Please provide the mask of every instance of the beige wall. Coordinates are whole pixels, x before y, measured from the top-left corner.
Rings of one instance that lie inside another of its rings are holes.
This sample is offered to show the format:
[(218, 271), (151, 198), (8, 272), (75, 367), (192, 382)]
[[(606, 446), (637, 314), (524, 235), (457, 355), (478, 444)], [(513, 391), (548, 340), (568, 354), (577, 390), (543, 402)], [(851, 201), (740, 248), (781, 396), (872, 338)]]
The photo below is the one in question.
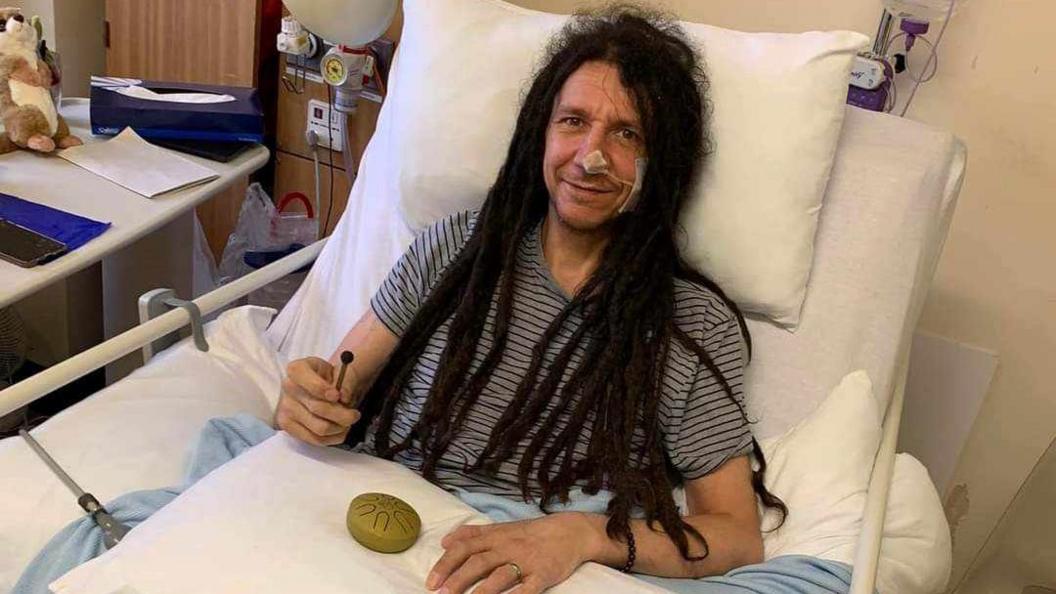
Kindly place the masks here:
[(106, 71), (106, 63), (104, 31), (105, 15), (105, 0), (53, 0), (56, 19), (54, 37), (54, 45), (61, 55), (63, 74), (62, 88), (64, 96), (88, 96), (91, 75), (104, 75)]
[[(920, 326), (936, 334), (996, 351), (1000, 359), (998, 371), (955, 473), (954, 483), (967, 485), (969, 512), (955, 527), (955, 581), (963, 574), (1028, 474), (1052, 440), (1056, 429), (1056, 142), (1056, 54), (1051, 45), (1051, 26), (1056, 20), (1056, 0), (969, 0), (951, 22), (943, 43), (939, 74), (919, 91), (908, 116), (952, 131), (968, 144), (969, 168), (952, 228)], [(674, 0), (662, 3), (686, 19), (746, 30), (800, 31), (809, 29), (846, 28), (873, 35), (880, 12), (880, 0)], [(578, 4), (573, 0), (520, 0), (518, 5), (565, 13)], [(903, 99), (909, 90), (902, 84)]]
[(27, 18), (36, 15), (40, 16), (43, 24), (45, 38), (50, 39), (54, 38), (54, 21), (53, 0), (10, 0), (1, 4), (4, 6), (12, 6), (20, 9)]
[[(931, 331), (997, 350), (1001, 359), (994, 382), (960, 460), (954, 481), (968, 487), (969, 511), (955, 531), (955, 577), (963, 573), (1028, 474), (1053, 439), (1056, 428), (1056, 284), (1056, 194), (1056, 53), (1046, 47), (1052, 35), (1047, 24), (1056, 20), (1056, 3), (1049, 0), (972, 0), (950, 25), (942, 73), (919, 97), (912, 113), (917, 118), (955, 131), (969, 146), (969, 172), (947, 247), (921, 323)], [(1055, 566), (1048, 578), (1056, 581)]]
[(1056, 516), (1053, 512), (1053, 497), (1056, 492), (1056, 443), (1044, 455), (1001, 521), (957, 594), (988, 594), (992, 592), (1021, 593), (1027, 585), (1043, 585), (1056, 588), (1056, 548), (1054, 538), (1056, 534)]
[(50, 48), (59, 51), (63, 73), (62, 90), (64, 96), (87, 96), (91, 74), (105, 74), (105, 53), (104, 36), (105, 0), (10, 0), (0, 3), (21, 8), (26, 16), (39, 15), (43, 22), (45, 38)]

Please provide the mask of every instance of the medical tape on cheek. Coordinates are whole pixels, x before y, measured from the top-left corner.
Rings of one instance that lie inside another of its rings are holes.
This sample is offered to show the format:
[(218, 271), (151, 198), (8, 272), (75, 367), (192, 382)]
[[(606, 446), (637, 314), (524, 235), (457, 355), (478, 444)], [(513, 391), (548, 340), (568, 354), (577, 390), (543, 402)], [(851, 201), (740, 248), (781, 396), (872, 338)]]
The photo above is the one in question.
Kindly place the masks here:
[[(632, 210), (636, 207), (640, 193), (648, 162), (647, 158), (637, 158), (635, 161), (635, 178), (628, 196), (618, 211), (620, 213)], [(617, 179), (622, 183), (628, 183)]]

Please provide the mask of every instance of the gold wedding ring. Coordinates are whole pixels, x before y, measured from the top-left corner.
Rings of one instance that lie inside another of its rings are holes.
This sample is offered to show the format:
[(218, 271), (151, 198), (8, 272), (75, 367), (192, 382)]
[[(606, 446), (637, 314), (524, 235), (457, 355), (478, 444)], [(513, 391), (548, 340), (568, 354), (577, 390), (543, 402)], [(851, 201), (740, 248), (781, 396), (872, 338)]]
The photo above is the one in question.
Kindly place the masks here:
[(523, 578), (523, 574), (521, 569), (518, 564), (509, 561), (508, 565), (514, 570), (516, 577), (516, 582), (521, 582)]

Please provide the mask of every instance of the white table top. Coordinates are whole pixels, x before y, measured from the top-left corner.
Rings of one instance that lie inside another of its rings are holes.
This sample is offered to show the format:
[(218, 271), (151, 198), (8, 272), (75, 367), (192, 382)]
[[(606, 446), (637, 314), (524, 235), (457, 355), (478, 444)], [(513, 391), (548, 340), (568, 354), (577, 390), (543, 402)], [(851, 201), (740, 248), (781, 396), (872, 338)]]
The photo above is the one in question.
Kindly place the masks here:
[[(223, 190), (231, 183), (263, 166), (269, 158), (269, 150), (257, 144), (226, 164), (181, 153), (175, 153), (215, 171), (221, 177), (208, 183), (150, 199), (93, 174), (55, 155), (44, 156), (21, 150), (0, 156), (0, 192), (103, 222), (113, 223), (109, 229), (80, 248), (49, 263), (28, 269), (0, 260), (0, 307), (10, 304), (52, 283), (94, 263), (162, 226)], [(90, 131), (88, 99), (64, 99), (60, 110), (74, 133), (87, 143), (104, 141), (107, 137), (93, 137)]]

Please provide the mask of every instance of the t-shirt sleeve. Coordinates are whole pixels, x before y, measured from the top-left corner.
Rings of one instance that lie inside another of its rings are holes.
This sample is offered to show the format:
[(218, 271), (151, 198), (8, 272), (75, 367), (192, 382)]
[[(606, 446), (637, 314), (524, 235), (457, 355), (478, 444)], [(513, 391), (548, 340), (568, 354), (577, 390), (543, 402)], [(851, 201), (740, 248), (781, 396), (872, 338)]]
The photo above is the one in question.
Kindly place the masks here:
[(371, 308), (383, 324), (397, 336), (401, 336), (445, 269), (457, 256), (470, 236), (476, 217), (476, 211), (464, 211), (439, 220), (416, 237), (407, 250), (398, 260), (370, 301)]
[(732, 391), (732, 398), (712, 371), (701, 360), (687, 394), (683, 414), (669, 451), (673, 463), (687, 481), (705, 476), (728, 460), (752, 452), (752, 436), (746, 413), (743, 391), (743, 379), (746, 362), (745, 342), (735, 315), (723, 304), (721, 320), (703, 332), (701, 344)]

